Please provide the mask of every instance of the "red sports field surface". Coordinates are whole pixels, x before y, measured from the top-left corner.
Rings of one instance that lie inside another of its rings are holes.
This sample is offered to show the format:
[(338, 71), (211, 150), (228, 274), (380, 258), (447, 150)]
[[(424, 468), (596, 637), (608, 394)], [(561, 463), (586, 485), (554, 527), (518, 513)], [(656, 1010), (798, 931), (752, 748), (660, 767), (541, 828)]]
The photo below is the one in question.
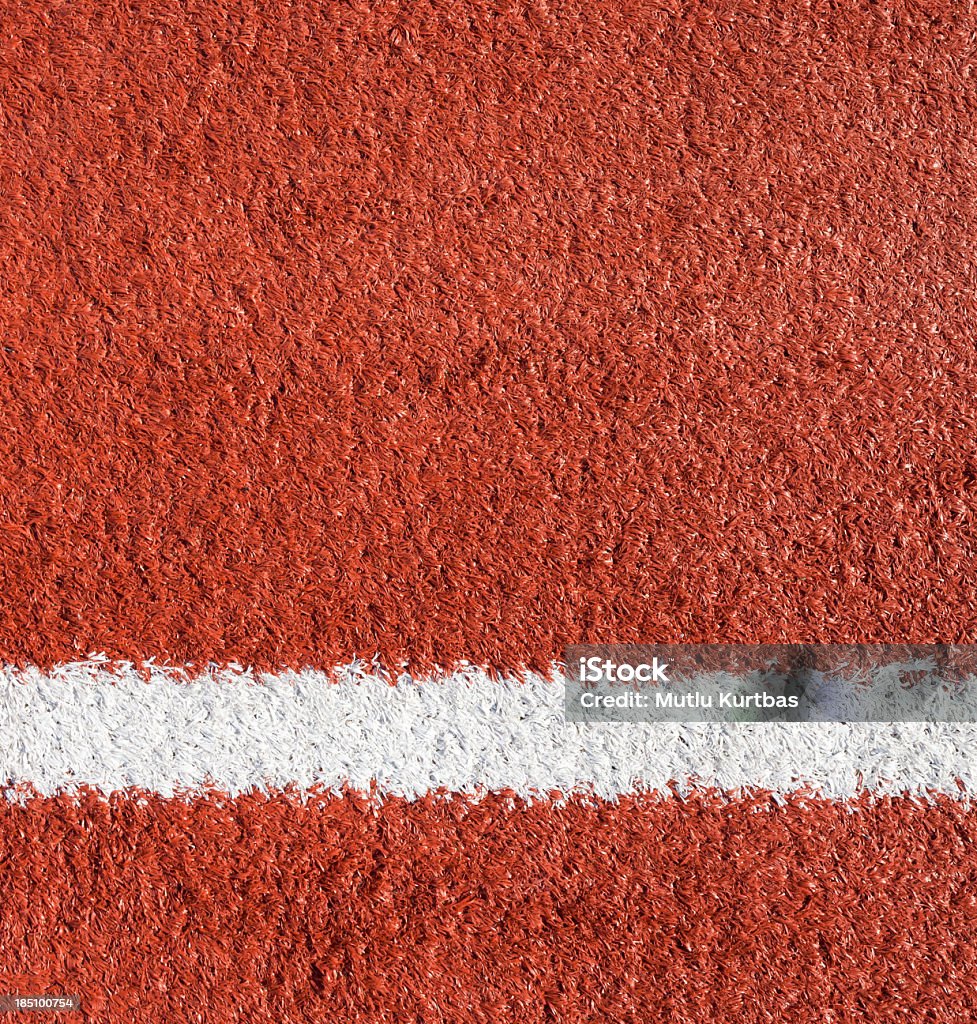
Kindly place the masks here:
[(5, 3), (0, 60), (0, 659), (48, 664), (101, 651), (119, 657), (320, 666), (378, 652), (388, 661), (546, 665), (566, 641), (972, 640), (975, 481), (977, 80), (972, 64), (977, 12), (945, 3), (398, 3)]
[(0, 800), (1, 943), (18, 953), (0, 963), (0, 989), (78, 994), (90, 1021), (397, 1021), (460, 1021), (482, 1024), (602, 1021), (687, 1024), (792, 1022), (971, 1021), (977, 1013), (977, 915), (971, 850), (977, 839), (977, 816), (950, 799), (929, 806), (889, 799), (860, 808), (818, 801), (778, 809), (763, 799), (731, 803), (703, 794), (685, 801), (630, 798), (597, 807), (508, 806), (506, 799), (387, 802), (376, 815), (353, 799), (321, 799), (302, 807), (282, 796), (218, 802), (115, 799), (37, 799), (22, 807)]

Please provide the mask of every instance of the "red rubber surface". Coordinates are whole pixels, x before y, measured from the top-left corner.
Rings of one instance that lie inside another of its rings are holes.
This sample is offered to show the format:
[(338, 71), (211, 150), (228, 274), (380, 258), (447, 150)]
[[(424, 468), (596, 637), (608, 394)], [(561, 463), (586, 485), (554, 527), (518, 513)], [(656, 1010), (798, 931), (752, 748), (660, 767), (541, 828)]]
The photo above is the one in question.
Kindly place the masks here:
[(120, 657), (322, 666), (378, 652), (388, 661), (546, 665), (567, 641), (973, 640), (975, 310), (977, 81), (971, 59), (977, 15), (963, 4), (906, 1), (875, 3), (416, 2), (2, 2), (0, 81), (0, 659), (50, 664), (100, 651)]
[(948, 799), (927, 807), (900, 799), (867, 805), (737, 802), (702, 795), (690, 801), (623, 799), (618, 804), (508, 807), (504, 798), (385, 803), (377, 814), (352, 799), (325, 799), (300, 807), (281, 797), (183, 803), (158, 799), (36, 799), (21, 807), (0, 799), (0, 945), (18, 952), (0, 960), (0, 991), (78, 993), (89, 1021), (245, 1021), (485, 1022), (601, 1021), (686, 1024), (794, 1022), (971, 1021), (977, 1011), (977, 915), (971, 850), (977, 839), (977, 815)]

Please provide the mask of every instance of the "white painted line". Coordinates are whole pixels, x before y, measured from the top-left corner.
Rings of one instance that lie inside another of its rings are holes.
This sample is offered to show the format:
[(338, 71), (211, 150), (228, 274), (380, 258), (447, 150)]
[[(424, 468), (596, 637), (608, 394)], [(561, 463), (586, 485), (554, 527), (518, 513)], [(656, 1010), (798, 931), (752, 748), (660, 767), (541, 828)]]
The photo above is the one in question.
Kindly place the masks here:
[(977, 746), (977, 725), (844, 725), (840, 724), (734, 725), (565, 725), (560, 683), (543, 679), (493, 681), (476, 669), (422, 682), (402, 680), (394, 687), (362, 665), (340, 669), (336, 677), (313, 671), (256, 676), (233, 670), (212, 670), (188, 680), (159, 668), (150, 668), (148, 681), (132, 667), (114, 670), (95, 660), (54, 669), (0, 669), (0, 785), (26, 783), (47, 795), (86, 784), (106, 792), (137, 787), (167, 795), (208, 785), (230, 793), (285, 786), (369, 789), (413, 798), (440, 789), (472, 794), (508, 789), (528, 798), (583, 790), (605, 798), (641, 790), (669, 791), (670, 782), (735, 791), (747, 786), (785, 793), (808, 787), (825, 796), (845, 798), (866, 790), (881, 793), (940, 791), (960, 798), (977, 788), (973, 754)]

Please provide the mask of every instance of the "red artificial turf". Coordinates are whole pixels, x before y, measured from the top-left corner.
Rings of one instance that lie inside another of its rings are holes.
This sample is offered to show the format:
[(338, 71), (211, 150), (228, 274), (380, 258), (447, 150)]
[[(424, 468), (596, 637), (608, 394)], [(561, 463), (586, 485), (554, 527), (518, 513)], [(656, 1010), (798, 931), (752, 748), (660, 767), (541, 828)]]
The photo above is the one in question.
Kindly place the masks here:
[(421, 668), (467, 659), (502, 667), (545, 666), (567, 642), (972, 640), (975, 483), (977, 92), (972, 56), (977, 15), (968, 5), (933, 2), (433, 2), (1, 2), (0, 63), (0, 660), (49, 664), (97, 652), (137, 659), (322, 665), (375, 654)]
[(945, 798), (927, 807), (904, 798), (849, 804), (793, 800), (780, 807), (761, 797), (734, 801), (702, 793), (686, 801), (627, 797), (614, 804), (520, 805), (499, 794), (474, 804), (464, 800), (387, 801), (375, 810), (354, 798), (315, 798), (303, 805), (283, 795), (169, 801), (152, 795), (0, 801), (0, 945), (16, 952), (0, 961), (0, 991), (80, 995), (85, 1020), (93, 1022), (230, 1021), (463, 1022), (474, 1024), (613, 1021), (617, 1024), (742, 1024), (907, 1021), (966, 1022), (977, 1016), (977, 920), (972, 851), (977, 839), (977, 813)]

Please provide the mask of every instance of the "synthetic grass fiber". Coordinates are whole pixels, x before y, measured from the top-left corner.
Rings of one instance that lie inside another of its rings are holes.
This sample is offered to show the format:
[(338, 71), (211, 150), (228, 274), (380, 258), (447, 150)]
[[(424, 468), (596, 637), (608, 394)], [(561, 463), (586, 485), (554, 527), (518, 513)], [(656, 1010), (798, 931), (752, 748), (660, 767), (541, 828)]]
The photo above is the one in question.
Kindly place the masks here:
[[(465, 800), (388, 801), (375, 813), (364, 800), (253, 795), (213, 802), (98, 797), (38, 799), (23, 807), (0, 800), (0, 842), (12, 855), (0, 864), (0, 933), (20, 950), (20, 961), (0, 972), (0, 983), (12, 990), (80, 991), (90, 1019), (154, 1023), (161, 1020), (398, 1022), (402, 1021), (543, 1024), (554, 1021), (701, 1024), (714, 1022), (971, 1021), (977, 1011), (977, 916), (970, 853), (977, 838), (977, 817), (950, 799), (929, 805), (889, 798), (854, 809), (845, 803), (795, 801), (783, 808), (763, 798), (732, 803), (702, 793), (686, 801), (626, 797), (616, 804), (525, 805), (499, 794), (473, 805)], [(30, 894), (44, 878), (43, 915)]]
[(973, 634), (975, 309), (975, 13), (969, 5), (931, 2), (367, 2), (16, 2), (3, 3), (0, 54), (0, 657), (44, 666), (101, 652), (123, 658), (321, 668), (380, 653), (386, 663), (546, 667), (567, 642), (966, 640)]
[(83, 1021), (419, 1024), (864, 1024), (974, 1021), (977, 951), (973, 726), (566, 727), (548, 674), (568, 643), (959, 641), (974, 640), (977, 345), (977, 12), (966, 3), (701, 0), (317, 0), (0, 0), (0, 993), (79, 995)]

